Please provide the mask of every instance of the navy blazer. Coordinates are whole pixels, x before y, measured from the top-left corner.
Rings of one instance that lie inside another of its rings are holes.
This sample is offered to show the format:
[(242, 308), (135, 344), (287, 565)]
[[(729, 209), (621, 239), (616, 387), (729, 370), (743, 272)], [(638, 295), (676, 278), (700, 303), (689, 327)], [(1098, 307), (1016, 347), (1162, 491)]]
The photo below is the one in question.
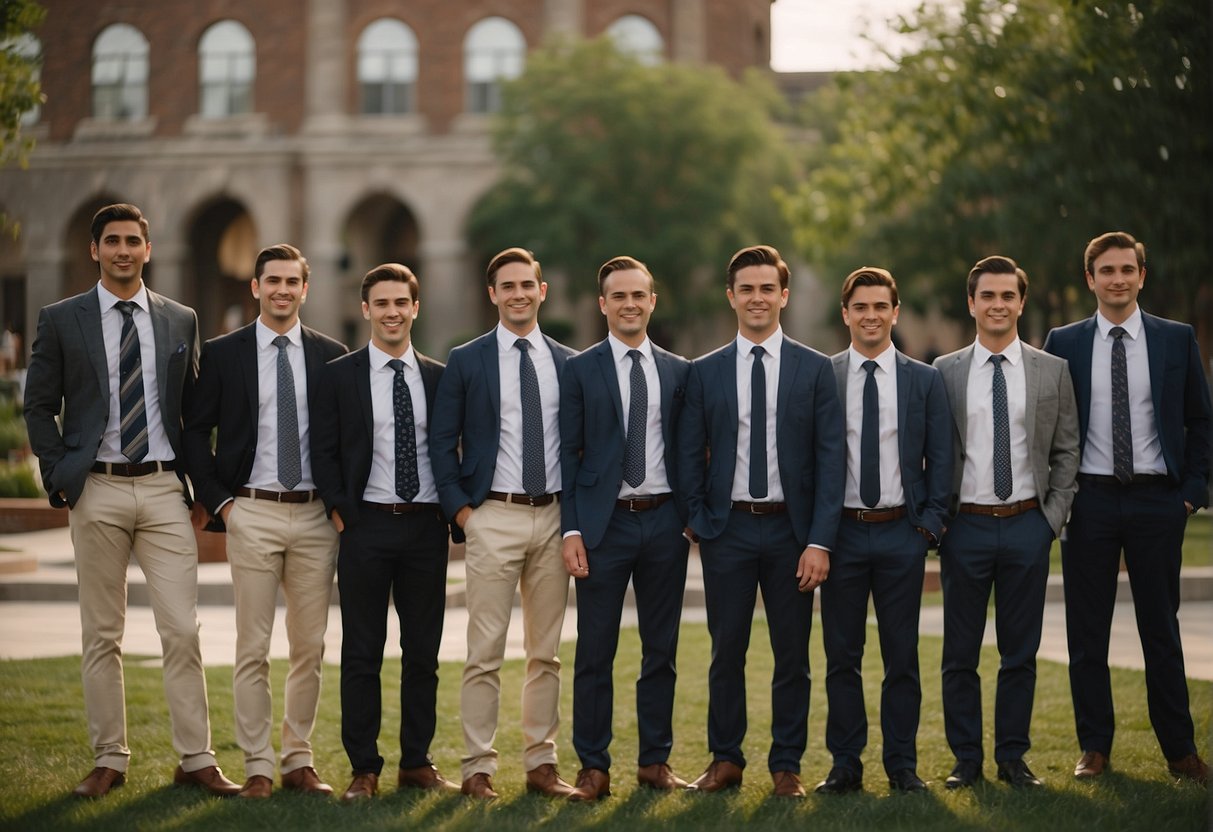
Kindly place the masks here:
[[(801, 547), (811, 543), (833, 549), (842, 508), (846, 460), (844, 423), (830, 361), (826, 356), (785, 336), (781, 352), (776, 421), (779, 474), (794, 532)], [(736, 340), (692, 362), (678, 440), (680, 484), (686, 494), (690, 528), (703, 539), (717, 538), (727, 526), (737, 454), (738, 414), (736, 367)]]
[[(329, 514), (337, 509), (346, 527), (357, 525), (373, 459), (374, 415), (371, 393), (369, 347), (363, 348), (333, 360), (326, 364), (322, 392), (312, 413), (312, 472), (317, 488)], [(423, 384), (427, 411), (427, 423), (432, 426), (436, 391), (445, 365), (414, 350)], [(418, 458), (418, 464), (428, 464), (430, 460)]]
[[(233, 492), (247, 483), (256, 456), (259, 388), (255, 322), (206, 342), (202, 349), (197, 382), (186, 397), (183, 441), (187, 469), (198, 498), (217, 521), (219, 507), (233, 496)], [(344, 345), (308, 327), (302, 327), (309, 417), (318, 411), (317, 399), (323, 386), (324, 364), (348, 351)], [(311, 451), (315, 454), (316, 429), (310, 429)], [(211, 448), (211, 431), (217, 427), (214, 453)]]
[[(464, 506), (478, 507), (487, 497), (494, 476), (500, 441), (500, 380), (496, 326), (487, 333), (452, 350), (438, 388), (429, 437), (431, 461), (443, 512), (451, 519)], [(545, 335), (544, 339), (550, 348), (559, 380), (567, 360), (576, 352)]]
[[(587, 548), (595, 548), (601, 543), (622, 487), (627, 415), (624, 411), (614, 357), (609, 341), (605, 339), (584, 352), (569, 359), (561, 379), (560, 418), (562, 486), (561, 520), (562, 532), (579, 531)], [(666, 474), (681, 515), (685, 523), (685, 501), (681, 499), (677, 473), (676, 426), (682, 407), (690, 364), (688, 360), (652, 344), (652, 353), (660, 384), (662, 433)]]
[[(1210, 470), (1210, 393), (1193, 328), (1189, 325), (1151, 315), (1143, 311), (1141, 316), (1148, 355), (1152, 401), (1162, 452), (1169, 478), (1178, 487), (1183, 498), (1195, 507), (1207, 507)], [(1081, 446), (1085, 446), (1091, 399), (1091, 373), (1092, 351), (1098, 325), (1093, 317), (1051, 330), (1044, 345), (1045, 350), (1068, 361), (1078, 406)]]
[[(912, 524), (941, 539), (947, 519), (952, 482), (953, 457), (949, 405), (942, 377), (935, 368), (910, 358), (896, 351), (897, 425), (900, 471), (907, 512)], [(849, 351), (844, 351), (832, 356), (844, 421), (847, 413), (847, 381), (849, 366)]]

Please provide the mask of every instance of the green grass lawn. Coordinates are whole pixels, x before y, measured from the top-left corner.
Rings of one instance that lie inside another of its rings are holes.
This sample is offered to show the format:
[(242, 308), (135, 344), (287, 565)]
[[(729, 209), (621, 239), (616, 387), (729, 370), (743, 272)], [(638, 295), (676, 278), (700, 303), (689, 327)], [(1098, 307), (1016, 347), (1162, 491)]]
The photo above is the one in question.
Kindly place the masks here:
[[(132, 764), (126, 786), (100, 801), (80, 802), (67, 794), (92, 766), (83, 714), (78, 658), (0, 662), (0, 760), (0, 829), (29, 830), (339, 829), (528, 830), (536, 828), (614, 830), (784, 829), (863, 830), (873, 829), (1062, 830), (1071, 828), (1196, 830), (1209, 827), (1209, 791), (1170, 780), (1147, 719), (1143, 673), (1125, 670), (1112, 671), (1119, 718), (1113, 771), (1096, 783), (1077, 783), (1070, 774), (1077, 755), (1066, 667), (1041, 661), (1029, 762), (1049, 788), (1041, 793), (1019, 793), (993, 781), (958, 794), (941, 787), (953, 761), (944, 738), (940, 698), (940, 640), (924, 637), (921, 648), (924, 689), (918, 772), (932, 784), (927, 796), (889, 795), (880, 760), (878, 717), (879, 657), (874, 647), (865, 660), (865, 690), (872, 729), (863, 794), (789, 802), (772, 799), (765, 761), (769, 724), (770, 653), (764, 624), (756, 622), (749, 664), (749, 729), (745, 750), (750, 763), (742, 790), (724, 795), (652, 794), (633, 787), (636, 745), (633, 685), (640, 658), (636, 631), (625, 631), (616, 668), (614, 797), (592, 806), (570, 805), (524, 794), (518, 724), (522, 662), (509, 662), (504, 668), (498, 788), (503, 798), (485, 807), (454, 797), (396, 792), (391, 772), (397, 760), (398, 681), (390, 678), (399, 665), (386, 664), (382, 748), (388, 761), (380, 799), (356, 806), (279, 792), (258, 805), (215, 799), (170, 785), (176, 759), (171, 748), (159, 668), (128, 657), (126, 673)], [(697, 775), (709, 760), (705, 737), (709, 640), (703, 625), (684, 626), (672, 766), (685, 777)], [(321, 715), (314, 739), (318, 770), (337, 790), (347, 786), (350, 771), (340, 743), (338, 668), (326, 667)], [(450, 778), (458, 779), (462, 742), (458, 711), (459, 665), (442, 665), (435, 762)], [(242, 756), (234, 742), (230, 667), (208, 671), (214, 742), (220, 764), (233, 779), (243, 780)], [(827, 773), (830, 761), (824, 746), (824, 666), (818, 621), (811, 644), (814, 673), (808, 747), (802, 777), (810, 788)], [(565, 776), (572, 779), (578, 767), (570, 742), (572, 645), (566, 645), (560, 751)], [(1208, 749), (1213, 685), (1195, 681), (1190, 688), (1200, 742)], [(983, 655), (987, 757), (992, 753), (992, 696), (998, 656), (988, 648)], [(273, 676), (279, 714), (285, 663), (274, 662)], [(994, 764), (987, 759), (986, 776), (994, 778)]]

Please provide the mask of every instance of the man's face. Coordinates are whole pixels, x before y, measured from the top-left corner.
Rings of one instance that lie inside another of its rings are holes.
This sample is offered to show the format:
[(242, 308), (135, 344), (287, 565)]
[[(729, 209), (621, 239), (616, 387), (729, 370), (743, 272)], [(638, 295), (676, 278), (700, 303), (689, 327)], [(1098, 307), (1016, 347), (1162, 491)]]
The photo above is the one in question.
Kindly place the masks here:
[(1086, 274), (1088, 286), (1096, 296), (1100, 310), (1109, 318), (1115, 318), (1118, 322), (1133, 312), (1136, 306), (1138, 294), (1144, 286), (1145, 270), (1139, 267), (1135, 249), (1113, 247), (1098, 256), (1092, 264), (1093, 271)]
[(735, 273), (733, 289), (726, 290), (730, 305), (737, 313), (739, 329), (742, 335), (754, 341), (764, 340), (774, 332), (779, 323), (780, 312), (788, 303), (789, 290), (780, 286), (778, 269), (774, 265), (763, 264), (744, 267)]
[(606, 318), (609, 331), (622, 341), (642, 341), (646, 333), (648, 323), (654, 310), (657, 296), (653, 291), (652, 280), (646, 273), (638, 269), (612, 271), (603, 282), (603, 294), (599, 299), (600, 309)]
[(899, 307), (892, 304), (892, 289), (887, 286), (857, 286), (853, 291), (846, 307), (842, 308), (842, 317), (850, 331), (852, 342), (856, 349), (869, 357), (874, 357), (884, 351), (891, 343), (892, 328), (897, 323)]
[(261, 317), (267, 325), (280, 331), (288, 330), (298, 320), (300, 308), (307, 298), (307, 284), (302, 277), (302, 263), (296, 260), (270, 260), (264, 264), (261, 278), (251, 281), (251, 290), (254, 297), (259, 300)]
[(139, 222), (132, 220), (116, 220), (106, 224), (101, 232), (100, 241), (90, 243), (90, 253), (93, 260), (99, 264), (102, 280), (107, 287), (138, 287), (144, 266), (151, 258), (151, 244), (144, 238)]
[(419, 311), (419, 303), (413, 300), (409, 284), (403, 281), (385, 280), (374, 284), (369, 288), (367, 301), (362, 303), (363, 316), (371, 323), (371, 339), (376, 347), (393, 356), (400, 356), (408, 347), (412, 325)]
[(1023, 311), (1024, 299), (1019, 292), (1017, 275), (1011, 274), (999, 274), (984, 272), (978, 278), (974, 295), (968, 299), (970, 314), (975, 320), (978, 332), (990, 339), (999, 340), (1017, 331), (1017, 323)]
[(501, 322), (509, 329), (517, 334), (522, 335), (530, 331), (537, 320), (539, 309), (546, 296), (547, 284), (537, 278), (533, 267), (529, 263), (511, 262), (498, 269), (493, 286), (488, 287), (489, 299), (498, 309)]

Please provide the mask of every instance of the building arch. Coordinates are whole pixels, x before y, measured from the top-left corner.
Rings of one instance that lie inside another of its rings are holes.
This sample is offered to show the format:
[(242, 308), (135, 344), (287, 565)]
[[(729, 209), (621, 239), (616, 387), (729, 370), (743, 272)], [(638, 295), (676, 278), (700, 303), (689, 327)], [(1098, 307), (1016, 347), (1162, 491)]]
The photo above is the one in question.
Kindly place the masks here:
[(613, 21), (607, 28), (605, 34), (612, 40), (619, 51), (635, 58), (638, 62), (648, 65), (655, 65), (663, 61), (666, 55), (666, 43), (657, 26), (648, 18), (638, 14), (626, 14)]
[[(62, 245), (64, 256), (58, 297), (68, 297), (88, 291), (99, 281), (99, 265), (92, 259), (90, 246), (91, 240), (91, 225), (93, 217), (101, 208), (113, 204), (128, 201), (109, 193), (100, 193), (82, 202), (71, 215), (65, 227)], [(143, 277), (145, 283), (150, 287), (154, 285), (154, 264), (150, 262), (144, 266)]]
[[(424, 285), (425, 271), (420, 252), (422, 233), (416, 213), (397, 195), (384, 191), (374, 191), (362, 194), (348, 210), (340, 231), (342, 251), (340, 262), (342, 274), (340, 297), (358, 298), (362, 279), (366, 272), (378, 265), (390, 262), (400, 263), (415, 271)], [(352, 303), (348, 309), (343, 304), (340, 337), (348, 344), (354, 344), (366, 339), (366, 332), (359, 305)]]
[(187, 245), (183, 264), (185, 302), (194, 307), (198, 315), (200, 336), (205, 339), (230, 331), (250, 322), (257, 316), (258, 306), (250, 291), (258, 245), (258, 230), (252, 215), (242, 200), (226, 194), (213, 197), (199, 204), (186, 221), (183, 237)]

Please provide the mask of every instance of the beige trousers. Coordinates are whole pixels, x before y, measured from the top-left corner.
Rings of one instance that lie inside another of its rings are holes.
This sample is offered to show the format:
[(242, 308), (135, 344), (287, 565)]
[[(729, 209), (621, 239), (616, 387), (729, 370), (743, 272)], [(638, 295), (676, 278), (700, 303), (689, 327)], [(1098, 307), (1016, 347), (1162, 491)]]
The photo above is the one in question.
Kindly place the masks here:
[(81, 498), (69, 514), (70, 533), (75, 552), (82, 631), (82, 675), (87, 723), (96, 765), (126, 772), (131, 754), (127, 745), (122, 643), (125, 626), (128, 568), (132, 554), (144, 573), (163, 654), (164, 691), (170, 715), (173, 745), (185, 770), (192, 771), (216, 764), (211, 744), (206, 686), (200, 651), (197, 612), (197, 549), (180, 480), (169, 471), (133, 478), (89, 473)]
[(246, 776), (275, 777), (275, 756), (272, 744), (272, 696), (270, 688), (269, 654), (279, 586), (287, 602), (285, 623), (289, 645), (289, 668), (285, 686), (280, 768), (283, 773), (314, 764), (310, 740), (318, 710), (324, 646), (339, 537), (326, 515), (322, 501), (291, 504), (237, 497), (227, 519), (227, 554), (232, 574), (236, 612), (237, 640), (233, 683), (237, 742), (245, 753)]
[(496, 774), (498, 754), (493, 746), (498, 722), (501, 667), (516, 588), (521, 587), (526, 672), (522, 695), (524, 765), (527, 772), (545, 763), (556, 763), (556, 736), (559, 725), (560, 669), (558, 652), (570, 581), (561, 556), (560, 511), (557, 502), (537, 508), (488, 500), (472, 512), (466, 524), (467, 658), (462, 680), (461, 711), (467, 755), (463, 758), (462, 773), (464, 780), (476, 773)]

